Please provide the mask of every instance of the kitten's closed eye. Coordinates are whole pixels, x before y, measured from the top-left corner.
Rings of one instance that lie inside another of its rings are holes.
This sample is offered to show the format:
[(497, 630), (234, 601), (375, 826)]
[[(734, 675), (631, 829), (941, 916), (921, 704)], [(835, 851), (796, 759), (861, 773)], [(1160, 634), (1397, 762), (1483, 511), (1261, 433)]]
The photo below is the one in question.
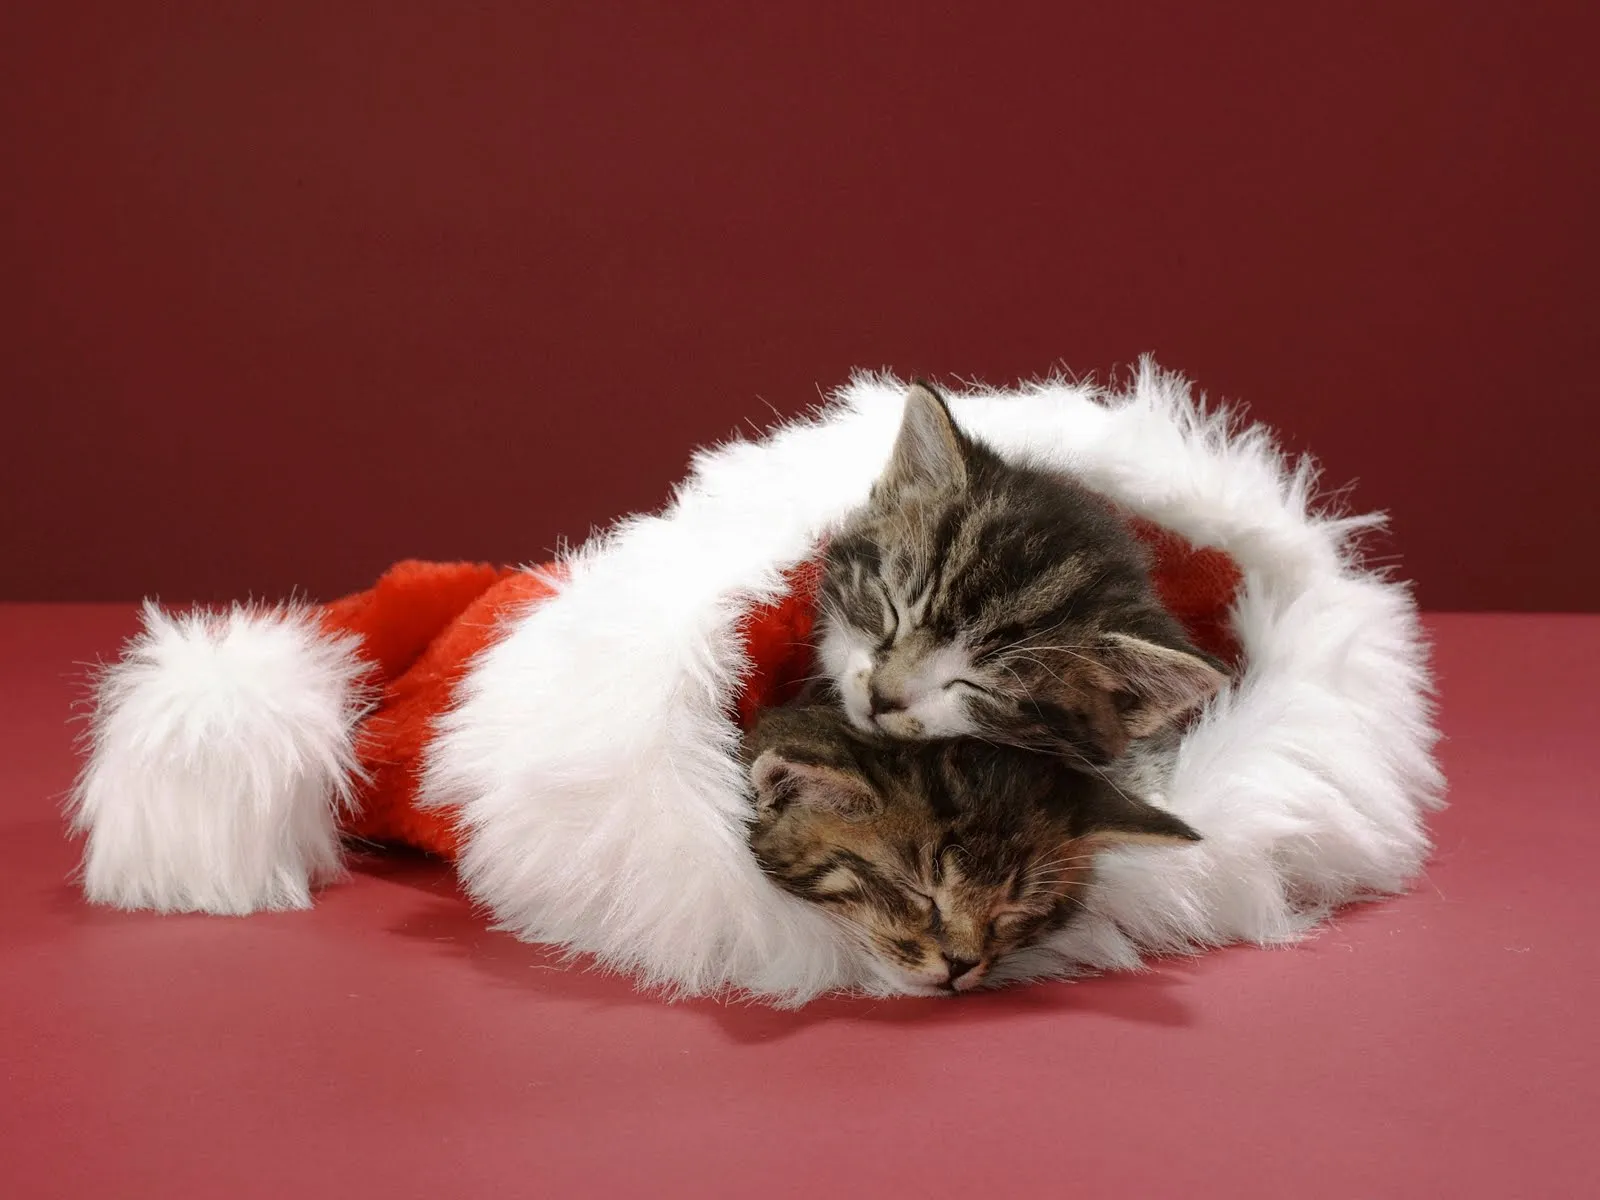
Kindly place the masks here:
[(958, 678), (951, 680), (943, 685), (945, 690), (966, 689), (979, 695), (990, 696), (994, 694), (991, 689), (983, 685), (967, 679)]

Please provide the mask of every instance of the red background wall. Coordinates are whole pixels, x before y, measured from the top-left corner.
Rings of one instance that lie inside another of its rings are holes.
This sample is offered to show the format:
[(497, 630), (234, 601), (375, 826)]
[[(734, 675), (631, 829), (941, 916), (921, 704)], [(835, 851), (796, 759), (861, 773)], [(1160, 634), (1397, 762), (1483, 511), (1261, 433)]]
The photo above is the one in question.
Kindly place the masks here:
[(1319, 454), (1334, 485), (1357, 479), (1356, 504), (1393, 510), (1391, 545), (1431, 608), (1600, 608), (1593, 473), (1596, 243), (1599, 6), (1584, 3), (1138, 4), (923, 5), (902, 0), (843, 6), (559, 3), (72, 3), (5, 5), (0, 30), (0, 390), (9, 418), (0, 481), (0, 598), (204, 598), (352, 589), (397, 556), (532, 559), (624, 511), (658, 505), (694, 445), (802, 408), (858, 365), (1007, 382), (1061, 365), (1101, 375), (1149, 350)]

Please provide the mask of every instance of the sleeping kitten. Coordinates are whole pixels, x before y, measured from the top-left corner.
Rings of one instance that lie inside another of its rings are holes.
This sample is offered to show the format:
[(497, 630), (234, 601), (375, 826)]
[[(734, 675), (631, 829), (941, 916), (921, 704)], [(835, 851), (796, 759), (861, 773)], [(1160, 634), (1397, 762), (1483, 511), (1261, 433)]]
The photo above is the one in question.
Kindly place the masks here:
[(1153, 592), (1144, 548), (1101, 499), (1059, 473), (1007, 461), (957, 428), (940, 394), (924, 383), (914, 383), (889, 464), (863, 507), (827, 545), (819, 622), (821, 663), (856, 727), (907, 739), (976, 736), (1017, 746), (1053, 749), (1099, 765), (1121, 756), (1131, 741), (1154, 733), (1207, 700), (1225, 681), (1219, 666), (1196, 650)]
[(743, 748), (756, 803), (748, 840), (762, 868), (781, 889), (824, 908), (862, 946), (882, 980), (893, 989), (928, 995), (981, 987), (998, 962), (1066, 925), (1081, 909), (1097, 852), (1133, 842), (1187, 844), (1201, 839), (1184, 821), (1050, 755), (967, 739), (915, 743), (861, 733), (835, 707), (819, 705), (770, 709), (751, 732)]

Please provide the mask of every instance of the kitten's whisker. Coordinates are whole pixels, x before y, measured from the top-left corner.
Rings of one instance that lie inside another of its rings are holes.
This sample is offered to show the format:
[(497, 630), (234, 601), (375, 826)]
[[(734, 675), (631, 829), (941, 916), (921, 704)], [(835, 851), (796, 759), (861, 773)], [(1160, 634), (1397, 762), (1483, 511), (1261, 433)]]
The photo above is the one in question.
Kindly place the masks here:
[(1086, 866), (1069, 865), (1062, 868), (1043, 871), (1027, 876), (1025, 882), (1031, 882), (1060, 881), (1081, 876), (1087, 873), (1091, 868)]
[(1060, 866), (1074, 866), (1079, 863), (1093, 861), (1094, 855), (1084, 855), (1071, 858), (1054, 860), (1050, 862), (1039, 864), (1029, 869), (1033, 871), (1045, 871)]
[(1095, 856), (1091, 853), (1085, 853), (1058, 857), (1053, 859), (1041, 861), (1031, 865), (1035, 868), (1046, 867), (1059, 864), (1090, 860)]
[(831, 679), (831, 676), (826, 672), (821, 672), (792, 681), (798, 684), (807, 684)]
[[(1067, 686), (1065, 681), (1047, 664), (1041, 660), (1031, 655), (1020, 652), (1013, 652), (1012, 657), (1022, 658), (1026, 661), (1031, 662), (1043, 670), (1064, 687)], [(1075, 656), (1080, 658), (1085, 656)]]
[(1082, 765), (1100, 778), (1109, 786), (1124, 800), (1131, 804), (1137, 803), (1103, 771), (1085, 759)]
[(1018, 685), (1026, 690), (1026, 686), (1015, 669), (1010, 663), (1001, 658), (997, 661), (996, 665), (1009, 672)]

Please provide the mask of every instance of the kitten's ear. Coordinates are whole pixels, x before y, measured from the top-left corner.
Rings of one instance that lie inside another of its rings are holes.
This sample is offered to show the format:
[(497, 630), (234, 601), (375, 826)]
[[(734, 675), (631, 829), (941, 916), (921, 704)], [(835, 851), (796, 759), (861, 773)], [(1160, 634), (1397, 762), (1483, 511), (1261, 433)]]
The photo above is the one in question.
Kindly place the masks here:
[(1111, 633), (1102, 638), (1100, 657), (1117, 678), (1117, 688), (1128, 698), (1120, 713), (1127, 733), (1134, 738), (1148, 736), (1211, 698), (1228, 681), (1224, 672), (1195, 653), (1127, 634)]
[(1201, 835), (1182, 819), (1141, 799), (1113, 788), (1108, 788), (1101, 792), (1099, 801), (1085, 820), (1084, 830), (1078, 837), (1078, 842), (1093, 851), (1131, 845), (1184, 845), (1202, 841)]
[(902, 422), (888, 465), (880, 479), (880, 485), (891, 493), (913, 490), (941, 492), (958, 490), (966, 486), (968, 471), (968, 442), (954, 422), (943, 397), (930, 385), (918, 379), (908, 390)]
[(799, 804), (819, 811), (830, 812), (852, 821), (867, 820), (882, 809), (882, 800), (864, 778), (847, 768), (832, 765), (795, 761), (772, 749), (761, 753), (751, 767), (750, 776), (755, 789), (758, 808), (762, 811), (777, 811), (790, 804)]

